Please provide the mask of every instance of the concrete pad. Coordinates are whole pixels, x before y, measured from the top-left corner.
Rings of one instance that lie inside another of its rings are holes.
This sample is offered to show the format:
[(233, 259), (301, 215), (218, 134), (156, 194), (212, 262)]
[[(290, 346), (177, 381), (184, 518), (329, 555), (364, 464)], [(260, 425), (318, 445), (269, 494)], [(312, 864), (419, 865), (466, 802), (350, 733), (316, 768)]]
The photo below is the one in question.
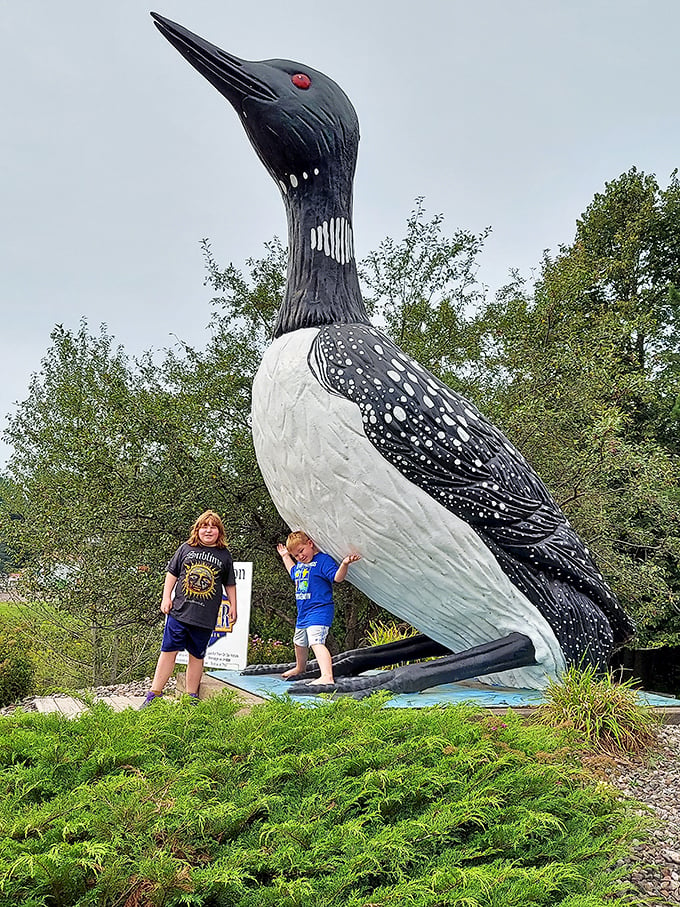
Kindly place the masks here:
[(34, 703), (38, 712), (43, 713), (52, 713), (59, 710), (56, 704), (54, 697), (35, 697)]
[[(63, 696), (47, 696), (45, 697), (36, 697), (34, 701), (37, 711), (44, 714), (57, 713), (67, 718), (73, 718), (83, 713), (88, 707), (83, 701), (75, 697)], [(139, 709), (145, 697), (112, 695), (113, 696), (97, 697), (97, 701), (103, 701), (115, 711), (119, 712), (127, 708)]]
[(138, 709), (144, 701), (145, 697), (139, 696), (130, 696), (112, 695), (108, 696), (99, 697), (97, 701), (103, 702), (110, 706), (115, 712), (120, 712), (127, 708)]
[[(248, 705), (261, 704), (267, 698), (254, 694), (250, 691), (217, 677), (213, 671), (203, 675), (198, 692), (200, 701), (225, 692), (234, 692)], [(181, 694), (186, 693), (186, 673), (181, 673), (176, 676), (176, 693)], [(230, 671), (228, 672), (216, 672), (239, 676), (239, 672)]]
[[(424, 708), (444, 704), (471, 703), (495, 712), (510, 708), (527, 715), (545, 700), (541, 691), (504, 688), (466, 681), (458, 683), (443, 684), (420, 693), (394, 695), (386, 704), (389, 708)], [(244, 676), (237, 671), (211, 670), (208, 676), (213, 680), (237, 690), (241, 696), (246, 693), (260, 701), (277, 696), (290, 695), (293, 700), (309, 707), (323, 705), (329, 699), (289, 694), (290, 683), (282, 680), (280, 675), (266, 675)], [(666, 724), (680, 724), (680, 700), (660, 694), (639, 691), (639, 700), (657, 710)]]
[(56, 697), (39, 697), (35, 699), (36, 709), (42, 713), (58, 713), (67, 718), (71, 718), (75, 717), (83, 712), (85, 707), (81, 700), (70, 697)]

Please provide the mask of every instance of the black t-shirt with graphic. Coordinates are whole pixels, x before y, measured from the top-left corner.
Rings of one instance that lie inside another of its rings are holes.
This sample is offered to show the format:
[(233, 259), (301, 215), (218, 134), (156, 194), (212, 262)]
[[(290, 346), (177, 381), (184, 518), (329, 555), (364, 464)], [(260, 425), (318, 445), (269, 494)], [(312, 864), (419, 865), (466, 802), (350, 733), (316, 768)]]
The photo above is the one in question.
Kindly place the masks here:
[(232, 557), (228, 549), (214, 547), (192, 546), (184, 542), (174, 554), (167, 566), (167, 571), (178, 578), (175, 586), (172, 613), (173, 617), (185, 624), (214, 629), (221, 604), (223, 587), (236, 585)]

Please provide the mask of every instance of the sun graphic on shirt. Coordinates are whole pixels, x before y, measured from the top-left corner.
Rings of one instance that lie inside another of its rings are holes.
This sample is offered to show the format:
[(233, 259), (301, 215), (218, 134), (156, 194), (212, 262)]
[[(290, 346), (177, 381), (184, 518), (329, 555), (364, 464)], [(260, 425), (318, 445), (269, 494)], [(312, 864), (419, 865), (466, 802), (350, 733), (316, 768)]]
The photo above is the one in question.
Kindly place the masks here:
[(199, 562), (188, 565), (183, 583), (184, 594), (189, 597), (203, 599), (210, 598), (215, 591), (216, 585), (216, 578), (219, 571), (202, 562)]

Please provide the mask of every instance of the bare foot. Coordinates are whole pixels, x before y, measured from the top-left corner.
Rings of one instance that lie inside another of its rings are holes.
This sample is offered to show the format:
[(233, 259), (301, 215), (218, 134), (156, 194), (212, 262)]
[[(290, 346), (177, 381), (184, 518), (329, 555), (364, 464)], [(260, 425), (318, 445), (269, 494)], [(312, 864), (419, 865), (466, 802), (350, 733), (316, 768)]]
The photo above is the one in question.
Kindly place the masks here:
[(305, 672), (303, 671), (299, 671), (295, 669), (290, 670), (285, 672), (280, 675), (283, 680), (288, 680), (295, 677), (299, 676)]
[(332, 677), (327, 676), (327, 677), (322, 676), (314, 680), (310, 681), (308, 685), (334, 685), (334, 681)]

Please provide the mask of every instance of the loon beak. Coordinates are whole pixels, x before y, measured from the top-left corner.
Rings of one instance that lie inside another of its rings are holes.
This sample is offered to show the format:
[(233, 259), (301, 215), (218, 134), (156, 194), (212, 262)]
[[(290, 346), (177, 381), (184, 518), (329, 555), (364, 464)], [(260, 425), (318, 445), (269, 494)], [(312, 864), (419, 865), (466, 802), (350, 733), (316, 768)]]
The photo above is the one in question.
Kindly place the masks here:
[(185, 58), (202, 75), (234, 106), (237, 112), (241, 116), (243, 100), (254, 98), (264, 101), (275, 101), (277, 96), (267, 84), (255, 74), (255, 69), (262, 65), (241, 59), (217, 47), (180, 25), (154, 12), (150, 12), (156, 26), (164, 36)]

